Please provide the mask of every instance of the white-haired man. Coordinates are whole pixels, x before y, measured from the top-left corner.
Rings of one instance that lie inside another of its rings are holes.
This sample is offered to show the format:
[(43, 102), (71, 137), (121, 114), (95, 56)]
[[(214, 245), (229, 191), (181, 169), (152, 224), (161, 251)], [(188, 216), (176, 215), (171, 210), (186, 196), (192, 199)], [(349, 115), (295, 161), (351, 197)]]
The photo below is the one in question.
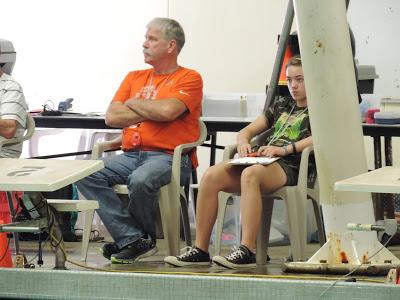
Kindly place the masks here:
[[(182, 28), (177, 21), (166, 18), (155, 18), (148, 24), (143, 45), (144, 61), (153, 68), (130, 72), (124, 79), (110, 104), (106, 113), (106, 122), (109, 126), (123, 128), (122, 141), (123, 154), (104, 158), (105, 168), (85, 178), (77, 183), (79, 189), (87, 199), (98, 199), (100, 206), (98, 213), (115, 242), (105, 244), (102, 249), (103, 256), (115, 263), (134, 263), (139, 257), (149, 256), (155, 252), (155, 222), (158, 205), (159, 189), (170, 182), (173, 150), (177, 145), (196, 141), (200, 135), (198, 122), (201, 111), (202, 87), (202, 77), (195, 71), (178, 65), (177, 57), (185, 42), (185, 36)], [(181, 165), (181, 181), (186, 183), (190, 176), (192, 167), (197, 165), (196, 153), (193, 151), (182, 156)], [(127, 184), (129, 192), (129, 202), (126, 208), (111, 187), (117, 184)]]

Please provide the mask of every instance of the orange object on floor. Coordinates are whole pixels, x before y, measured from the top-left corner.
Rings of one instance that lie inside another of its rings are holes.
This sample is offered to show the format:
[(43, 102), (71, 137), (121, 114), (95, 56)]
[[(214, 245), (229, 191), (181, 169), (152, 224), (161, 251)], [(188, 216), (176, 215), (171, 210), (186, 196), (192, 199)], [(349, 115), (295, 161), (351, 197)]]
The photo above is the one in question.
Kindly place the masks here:
[(7, 199), (7, 195), (6, 192), (0, 192), (0, 220), (3, 220), (6, 224), (11, 222), (9, 206)]
[[(11, 218), (8, 200), (7, 197), (7, 193), (1, 190), (0, 195), (0, 220), (3, 220), (5, 224), (11, 223)], [(12, 201), (14, 209), (18, 208), (17, 198), (22, 197), (24, 193), (20, 192), (11, 192), (12, 197)]]
[[(9, 241), (5, 232), (0, 232), (0, 267), (7, 268), (12, 268), (13, 266), (10, 249), (9, 246)], [(0, 220), (0, 224), (4, 224), (4, 220)]]

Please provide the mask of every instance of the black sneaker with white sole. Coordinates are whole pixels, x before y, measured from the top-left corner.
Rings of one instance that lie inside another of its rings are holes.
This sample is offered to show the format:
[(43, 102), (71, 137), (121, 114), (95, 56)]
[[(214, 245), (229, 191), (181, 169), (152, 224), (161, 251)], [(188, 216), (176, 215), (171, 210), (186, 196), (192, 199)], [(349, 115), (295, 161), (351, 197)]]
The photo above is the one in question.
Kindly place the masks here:
[(157, 252), (155, 241), (151, 239), (139, 238), (139, 239), (126, 246), (118, 253), (111, 255), (111, 262), (117, 264), (131, 264), (138, 260), (138, 259), (150, 256)]
[(119, 253), (120, 250), (119, 249), (115, 243), (105, 243), (100, 249), (100, 251), (104, 257), (110, 260), (112, 255), (118, 253)]
[(214, 263), (221, 266), (232, 269), (243, 268), (249, 268), (256, 267), (256, 257), (254, 253), (249, 250), (245, 245), (241, 245), (237, 248), (235, 247), (231, 253), (225, 257), (221, 256), (216, 256), (212, 259)]
[(205, 252), (202, 250), (196, 247), (188, 247), (186, 252), (178, 256), (169, 256), (165, 257), (164, 262), (177, 267), (189, 266), (193, 266), (197, 265), (199, 266), (206, 265), (210, 265), (211, 262), (210, 259), (209, 253)]

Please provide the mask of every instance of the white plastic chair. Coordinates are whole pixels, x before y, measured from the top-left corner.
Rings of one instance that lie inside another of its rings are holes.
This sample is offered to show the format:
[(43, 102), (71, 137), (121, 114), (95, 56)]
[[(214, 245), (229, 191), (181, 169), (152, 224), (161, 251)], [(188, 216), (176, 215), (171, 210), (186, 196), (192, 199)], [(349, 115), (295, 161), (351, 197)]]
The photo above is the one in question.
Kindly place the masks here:
[[(62, 212), (77, 211), (81, 211), (85, 213), (85, 223), (83, 227), (82, 250), (82, 261), (86, 261), (91, 229), (91, 224), (92, 226), (94, 212), (99, 206), (97, 201), (89, 200), (76, 200), (54, 199), (47, 199), (47, 203), (52, 206), (58, 211)], [(35, 123), (33, 117), (27, 113), (26, 128), (25, 134), (21, 137), (5, 140), (0, 142), (0, 150), (5, 145), (11, 145), (22, 142), (31, 138), (35, 131)], [(7, 192), (7, 196), (10, 212), (14, 217), (15, 212), (12, 200), (12, 196), (11, 192)], [(14, 238), (16, 252), (18, 253), (19, 251), (18, 235), (15, 232), (15, 240)]]
[[(121, 134), (122, 130), (120, 129), (85, 129), (87, 130), (83, 130), (82, 129), (79, 146), (80, 144), (80, 151), (82, 151), (93, 148), (95, 144), (100, 143), (105, 141), (109, 141), (118, 138)], [(78, 158), (80, 159), (90, 159), (91, 155), (89, 154), (87, 155), (81, 155), (83, 156)], [(115, 152), (111, 152), (106, 155), (115, 155)]]
[[(289, 228), (289, 237), (291, 245), (291, 249), (294, 261), (302, 261), (306, 259), (305, 253), (305, 249), (307, 242), (307, 224), (306, 220), (307, 216), (306, 212), (307, 202), (307, 181), (309, 156), (313, 148), (308, 147), (302, 151), (298, 182), (296, 186), (285, 186), (270, 194), (263, 194), (263, 208), (260, 228), (257, 240), (257, 251), (256, 256), (257, 264), (261, 265), (267, 263), (267, 252), (269, 241), (269, 235), (272, 215), (273, 203), (273, 199), (281, 199), (285, 201), (288, 216)], [(226, 207), (230, 198), (231, 200), (231, 193), (220, 192), (218, 198), (218, 212), (216, 224), (216, 234), (215, 251), (216, 255), (220, 255), (221, 245), (221, 239), (225, 215)], [(228, 145), (224, 151), (224, 160), (231, 159), (236, 152), (237, 145)], [(317, 193), (314, 193), (314, 198), (309, 198), (317, 203), (314, 208), (318, 207), (318, 211), (314, 210), (318, 221), (320, 218), (320, 214)], [(318, 231), (323, 233), (322, 222), (317, 221)]]
[[(45, 145), (52, 141), (55, 141), (62, 136), (68, 134), (80, 134), (80, 136), (77, 145), (76, 151), (80, 152), (82, 151), (91, 150), (95, 144), (106, 140), (110, 140), (120, 135), (122, 129), (84, 129), (79, 131), (73, 130), (54, 128), (37, 128), (33, 136), (29, 141), (29, 157), (36, 157), (42, 155), (43, 149), (48, 151), (47, 147), (39, 147), (41, 141)], [(105, 230), (105, 228), (96, 212), (95, 212), (90, 230), (94, 229), (100, 232)], [(79, 214), (75, 227), (81, 227), (85, 232), (86, 218), (82, 219)], [(89, 159), (91, 154), (85, 154), (83, 155), (76, 155), (74, 159)], [(69, 147), (70, 151), (75, 151), (73, 148), (73, 143)], [(47, 138), (49, 141), (46, 142)]]
[[(66, 129), (45, 128), (37, 128), (34, 133), (31, 139), (29, 139), (29, 150), (28, 148), (29, 157), (33, 158), (38, 156), (40, 155), (39, 146), (40, 140), (44, 137), (49, 136), (53, 136), (64, 133)], [(48, 145), (50, 143), (43, 142), (44, 145)]]
[[(180, 169), (182, 153), (186, 152), (193, 148), (200, 145), (205, 141), (207, 134), (207, 129), (204, 123), (199, 119), (200, 135), (196, 142), (180, 145), (175, 148), (173, 158), (171, 182), (160, 189), (160, 195), (159, 204), (162, 226), (164, 237), (167, 243), (167, 255), (178, 255), (180, 247), (180, 212), (182, 211), (184, 230), (186, 243), (190, 245), (190, 226), (189, 222), (186, 195), (183, 188), (180, 184)], [(93, 147), (92, 154), (92, 159), (99, 159), (102, 155), (104, 151), (119, 149), (121, 145), (121, 138), (114, 139), (114, 140), (97, 144)], [(122, 195), (127, 195), (128, 193), (127, 185), (116, 185), (113, 188), (116, 193)]]

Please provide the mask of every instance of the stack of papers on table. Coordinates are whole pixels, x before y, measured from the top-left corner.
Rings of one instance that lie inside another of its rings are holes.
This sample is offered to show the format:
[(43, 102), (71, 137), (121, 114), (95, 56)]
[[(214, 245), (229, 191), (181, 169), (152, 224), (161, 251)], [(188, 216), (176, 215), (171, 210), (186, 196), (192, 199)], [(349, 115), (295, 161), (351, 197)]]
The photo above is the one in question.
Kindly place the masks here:
[(267, 165), (272, 163), (279, 159), (279, 157), (238, 157), (240, 158), (235, 158), (229, 161), (230, 164), (237, 165), (249, 165), (258, 164)]
[(82, 112), (66, 111), (61, 111), (62, 115), (73, 115), (90, 116), (105, 116), (105, 112)]

